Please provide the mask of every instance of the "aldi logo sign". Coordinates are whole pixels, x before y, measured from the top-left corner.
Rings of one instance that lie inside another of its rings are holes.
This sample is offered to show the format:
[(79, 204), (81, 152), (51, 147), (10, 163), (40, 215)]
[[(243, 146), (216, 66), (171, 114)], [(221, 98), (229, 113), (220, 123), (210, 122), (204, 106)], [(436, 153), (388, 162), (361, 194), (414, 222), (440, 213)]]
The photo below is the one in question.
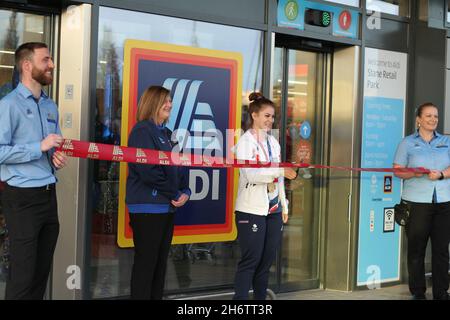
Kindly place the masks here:
[[(229, 119), (225, 115), (224, 119), (219, 119), (213, 115), (210, 103), (202, 102), (195, 102), (198, 100), (200, 87), (206, 81), (200, 80), (189, 80), (185, 79), (179, 80), (175, 86), (176, 79), (170, 78), (165, 80), (163, 86), (173, 92), (173, 110), (168, 124), (168, 128), (173, 131), (178, 130), (179, 134), (178, 136), (182, 143), (183, 147), (192, 149), (201, 150), (209, 149), (223, 152), (223, 148), (220, 141), (221, 132), (227, 129), (226, 125)], [(202, 87), (203, 96), (209, 99), (211, 103), (215, 102), (215, 105), (229, 105), (229, 99), (228, 92), (218, 90), (214, 85), (223, 82), (225, 83), (230, 80), (227, 73), (222, 73), (223, 78), (217, 78)], [(216, 122), (221, 125), (222, 130), (219, 130), (216, 126)], [(208, 91), (208, 89), (213, 89), (213, 91)], [(187, 130), (190, 134), (185, 134)], [(222, 112), (215, 112), (216, 114)]]
[[(162, 85), (171, 91), (173, 106), (167, 127), (174, 132), (182, 149), (187, 152), (225, 157), (227, 152), (226, 129), (240, 129), (241, 117), (241, 98), (242, 58), (239, 53), (205, 49), (134, 40), (126, 40), (124, 49), (123, 95), (122, 112), (121, 145), (126, 146), (129, 133), (134, 125), (139, 98), (146, 88), (152, 85)], [(233, 216), (234, 201), (237, 188), (238, 170), (230, 169), (202, 168), (189, 168), (189, 182), (192, 193), (190, 200), (185, 206), (177, 210), (173, 244), (226, 241), (235, 240), (236, 232)], [(121, 163), (120, 168), (118, 243), (121, 247), (133, 246), (132, 231), (129, 225), (129, 217), (125, 202), (127, 167), (126, 163)]]

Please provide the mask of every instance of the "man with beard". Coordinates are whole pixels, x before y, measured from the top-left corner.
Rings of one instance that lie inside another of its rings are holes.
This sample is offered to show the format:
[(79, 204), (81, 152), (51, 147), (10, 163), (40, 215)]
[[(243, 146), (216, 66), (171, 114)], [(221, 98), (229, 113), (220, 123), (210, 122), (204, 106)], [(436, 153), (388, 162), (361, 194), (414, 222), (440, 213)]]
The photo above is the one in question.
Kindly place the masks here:
[(20, 82), (16, 88), (0, 101), (0, 177), (6, 184), (2, 196), (2, 200), (10, 242), (10, 272), (6, 286), (6, 299), (43, 299), (50, 271), (59, 230), (55, 184), (57, 180), (55, 176), (55, 171), (65, 166), (67, 159), (63, 153), (55, 150), (63, 141), (59, 127), (57, 106), (41, 88), (52, 83), (54, 65), (47, 46), (43, 43), (32, 42), (23, 44), (15, 51), (15, 63), (20, 75)]

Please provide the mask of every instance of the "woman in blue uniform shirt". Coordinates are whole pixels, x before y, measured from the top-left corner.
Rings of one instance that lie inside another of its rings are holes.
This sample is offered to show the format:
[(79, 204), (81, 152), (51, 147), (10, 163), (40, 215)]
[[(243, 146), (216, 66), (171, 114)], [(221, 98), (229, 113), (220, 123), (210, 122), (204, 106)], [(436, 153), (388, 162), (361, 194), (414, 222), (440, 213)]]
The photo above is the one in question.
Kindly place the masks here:
[[(129, 172), (126, 188), (126, 202), (130, 216), (130, 224), (133, 231), (133, 237), (135, 253), (131, 279), (131, 299), (162, 299), (166, 266), (174, 228), (174, 215), (177, 208), (183, 206), (188, 200), (191, 193), (188, 187), (187, 171), (183, 167), (139, 164), (135, 163), (128, 163)], [(130, 133), (128, 143), (128, 147), (144, 148), (165, 151), (172, 151), (171, 131), (164, 126), (170, 115), (172, 104), (169, 90), (159, 86), (152, 86), (144, 91), (138, 103), (137, 122)]]
[(436, 131), (438, 120), (438, 108), (431, 103), (425, 103), (418, 107), (416, 121), (418, 128), (416, 132), (404, 138), (398, 146), (394, 160), (394, 168), (417, 167), (423, 167), (430, 170), (430, 174), (423, 174), (410, 172), (404, 173), (395, 173), (396, 176), (403, 179), (402, 199), (410, 203), (411, 207), (410, 219), (406, 227), (408, 250), (407, 256), (409, 279), (409, 289), (414, 299), (425, 299), (426, 283), (424, 262), (428, 239), (431, 238), (432, 252), (432, 271), (433, 299), (448, 299), (449, 278), (448, 274), (449, 262), (450, 218), (450, 153), (450, 140)]

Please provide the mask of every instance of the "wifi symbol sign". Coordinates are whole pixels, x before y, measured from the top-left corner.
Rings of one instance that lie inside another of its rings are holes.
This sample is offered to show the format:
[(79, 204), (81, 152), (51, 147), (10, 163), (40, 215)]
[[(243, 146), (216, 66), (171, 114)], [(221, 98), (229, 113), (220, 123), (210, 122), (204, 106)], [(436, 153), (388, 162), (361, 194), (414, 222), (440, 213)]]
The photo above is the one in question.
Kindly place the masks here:
[(384, 223), (383, 232), (394, 232), (395, 230), (394, 213), (394, 209), (392, 208), (384, 208)]
[(386, 213), (388, 220), (391, 220), (393, 218), (394, 212), (394, 211), (390, 209), (386, 211)]

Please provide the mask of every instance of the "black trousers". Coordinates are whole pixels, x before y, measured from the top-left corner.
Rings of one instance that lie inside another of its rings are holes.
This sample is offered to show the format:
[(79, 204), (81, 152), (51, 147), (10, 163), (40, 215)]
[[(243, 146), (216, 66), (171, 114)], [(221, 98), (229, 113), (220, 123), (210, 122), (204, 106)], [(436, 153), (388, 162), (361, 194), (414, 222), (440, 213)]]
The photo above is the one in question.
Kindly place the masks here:
[(59, 232), (59, 226), (55, 185), (53, 184), (49, 189), (45, 187), (33, 188), (21, 188), (6, 186), (2, 195), (2, 200), (10, 242), (10, 273), (6, 285), (5, 298), (9, 300), (22, 299), (43, 299), (52, 265), (53, 256)]
[(148, 300), (148, 299), (157, 300), (162, 300), (168, 255), (170, 249), (174, 226), (174, 213), (157, 214), (139, 213), (132, 213), (130, 216), (130, 223), (133, 233), (134, 248), (135, 252), (131, 278), (131, 299)]
[(428, 239), (431, 238), (432, 254), (432, 284), (433, 298), (436, 299), (446, 298), (449, 285), (449, 278), (448, 274), (449, 266), (450, 217), (450, 202), (442, 203), (418, 203), (410, 202), (412, 206), (410, 220), (406, 227), (406, 231), (408, 247), (408, 260), (409, 288), (411, 293), (415, 295), (421, 295), (425, 293), (426, 289), (425, 268), (424, 263)]
[(276, 256), (276, 252), (281, 242), (282, 231), (283, 225), (281, 213), (274, 213), (267, 216), (260, 216), (236, 211), (236, 222), (238, 233), (238, 240), (241, 251), (241, 259), (238, 264), (237, 271), (235, 277), (235, 294), (233, 299), (238, 300), (248, 300), (250, 287), (253, 287), (255, 300), (265, 300), (268, 285), (270, 268)]

